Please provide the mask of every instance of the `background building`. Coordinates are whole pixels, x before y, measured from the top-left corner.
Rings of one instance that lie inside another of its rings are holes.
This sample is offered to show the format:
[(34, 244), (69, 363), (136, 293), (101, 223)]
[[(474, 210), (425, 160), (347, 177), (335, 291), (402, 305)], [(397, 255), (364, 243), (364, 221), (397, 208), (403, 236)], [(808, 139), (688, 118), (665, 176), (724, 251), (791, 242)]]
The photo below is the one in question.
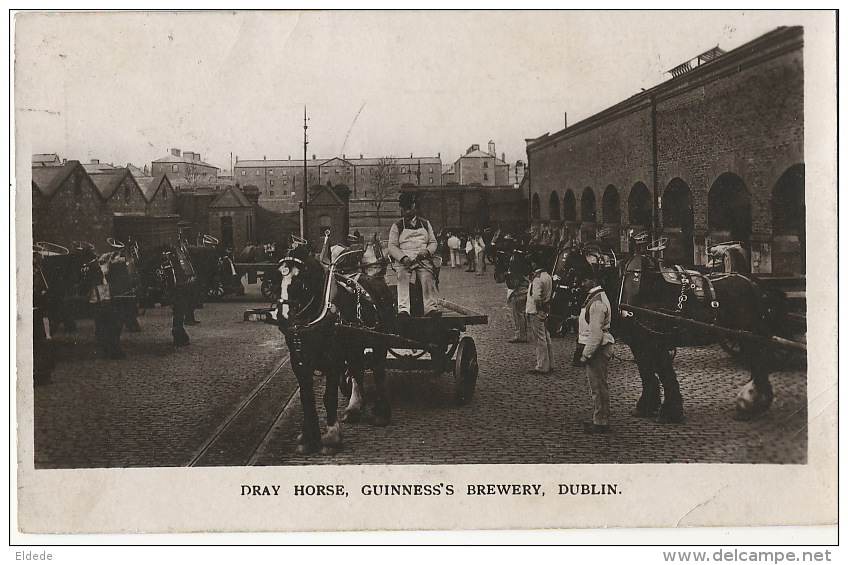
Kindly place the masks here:
[(801, 274), (805, 272), (804, 111), (803, 30), (799, 27), (781, 27), (728, 53), (715, 48), (671, 70), (671, 79), (552, 135), (546, 134), (527, 143), (532, 221), (558, 225), (563, 222), (584, 239), (589, 239), (602, 227), (610, 228), (620, 248), (627, 248), (626, 229), (650, 229), (669, 238), (666, 258), (688, 264), (705, 264), (708, 246), (724, 241), (739, 240), (750, 250), (753, 273)]
[(498, 159), (493, 141), (489, 141), (488, 152), (481, 151), (478, 144), (474, 144), (469, 147), (464, 155), (459, 158), (450, 168), (443, 177), (443, 183), (464, 185), (479, 184), (483, 186), (511, 186), (509, 166), (505, 161), (505, 155)]
[(240, 186), (253, 185), (259, 187), (259, 204), (266, 209), (281, 212), (297, 211), (302, 198), (304, 174), (307, 176), (307, 186), (321, 185), (330, 186), (344, 185), (349, 187), (352, 199), (373, 197), (381, 178), (389, 174), (397, 185), (410, 184), (417, 186), (433, 186), (442, 184), (442, 167), (440, 157), (420, 157), (398, 158), (394, 157), (368, 158), (362, 157), (349, 159), (345, 156), (321, 160), (314, 155), (307, 161), (304, 173), (304, 160), (282, 160), (241, 160), (237, 157), (233, 176)]
[(218, 168), (202, 161), (199, 153), (186, 151), (181, 154), (180, 149), (173, 148), (169, 155), (151, 162), (151, 172), (154, 177), (160, 174), (166, 174), (175, 190), (192, 190), (198, 187), (214, 184), (217, 180)]

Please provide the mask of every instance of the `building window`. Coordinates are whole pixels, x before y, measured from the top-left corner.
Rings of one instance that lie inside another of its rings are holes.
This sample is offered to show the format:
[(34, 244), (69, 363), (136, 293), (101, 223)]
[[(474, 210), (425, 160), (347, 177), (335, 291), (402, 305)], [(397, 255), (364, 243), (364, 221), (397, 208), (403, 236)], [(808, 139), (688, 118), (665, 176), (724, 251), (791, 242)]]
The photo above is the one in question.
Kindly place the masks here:
[(401, 173), (406, 173), (406, 169), (407, 168), (403, 167), (402, 166)]
[(258, 168), (255, 172), (255, 176), (260, 176), (260, 171)]
[(488, 162), (486, 161), (484, 161), (483, 164), (483, 168), (488, 168), (489, 166)]
[(483, 175), (483, 181), (488, 180), (488, 175), (489, 174), (485, 173)]
[(269, 169), (269, 173), (270, 175), (274, 175), (274, 169)]
[(433, 174), (431, 173), (433, 173), (433, 168), (431, 165), (429, 168), (429, 173)]
[(275, 195), (275, 192), (272, 190), (269, 191), (269, 196), (272, 197)]
[(245, 176), (246, 175), (246, 171), (245, 170), (241, 170), (241, 176)]
[(274, 181), (273, 179), (269, 181), (270, 185), (270, 186), (274, 186)]
[(130, 186), (128, 185), (127, 184), (124, 188), (124, 195), (125, 199), (129, 199), (130, 197)]
[(432, 185), (433, 183), (433, 178), (431, 177), (429, 177), (429, 184)]
[(179, 172), (179, 165), (175, 164), (173, 164), (172, 167), (172, 172)]
[(335, 170), (335, 174), (339, 174), (339, 170), (337, 167)]
[(366, 168), (362, 167), (360, 173), (363, 174), (365, 173), (365, 169)]

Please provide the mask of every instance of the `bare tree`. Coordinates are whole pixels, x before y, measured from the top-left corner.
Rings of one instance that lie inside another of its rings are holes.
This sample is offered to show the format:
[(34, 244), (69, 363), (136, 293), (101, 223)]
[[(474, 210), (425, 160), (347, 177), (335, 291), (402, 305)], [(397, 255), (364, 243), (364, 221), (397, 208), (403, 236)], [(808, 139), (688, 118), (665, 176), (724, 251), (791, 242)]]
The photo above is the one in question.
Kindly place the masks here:
[(376, 209), (378, 224), (380, 219), (380, 212), (382, 207), (386, 201), (392, 198), (397, 194), (400, 183), (400, 173), (397, 164), (397, 159), (393, 157), (380, 157), (375, 167), (373, 187), (373, 195), (372, 204)]
[(196, 163), (190, 162), (185, 164), (184, 169), (184, 176), (188, 184), (190, 190), (194, 190), (198, 182), (201, 178), (202, 173), (200, 169)]

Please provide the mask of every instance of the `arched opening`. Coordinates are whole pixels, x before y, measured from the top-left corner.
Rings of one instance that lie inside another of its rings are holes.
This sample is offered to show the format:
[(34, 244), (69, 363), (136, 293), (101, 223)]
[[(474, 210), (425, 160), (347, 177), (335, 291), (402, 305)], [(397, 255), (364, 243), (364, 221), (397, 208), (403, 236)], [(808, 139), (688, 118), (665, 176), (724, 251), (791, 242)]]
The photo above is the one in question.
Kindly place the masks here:
[(596, 203), (596, 198), (594, 192), (590, 187), (586, 187), (581, 196), (581, 241), (588, 241), (596, 239), (597, 226), (595, 224), (597, 220)]
[(717, 178), (710, 189), (708, 195), (708, 228), (710, 232), (710, 238), (716, 243), (725, 240), (741, 241), (746, 249), (749, 249), (750, 237), (752, 230), (751, 207), (751, 198), (750, 193), (741, 178), (732, 173), (724, 173)]
[(694, 214), (692, 194), (686, 182), (679, 178), (675, 178), (666, 186), (662, 199), (662, 211), (663, 233), (668, 240), (664, 258), (686, 265), (694, 265), (694, 242), (693, 238), (694, 226)]
[(634, 229), (641, 230), (645, 230), (650, 229), (652, 222), (652, 206), (650, 193), (646, 185), (641, 182), (637, 182), (631, 189), (628, 199), (628, 214), (629, 226)]
[(557, 194), (554, 190), (550, 195), (549, 206), (549, 216), (550, 220), (557, 221), (561, 220), (560, 213), (560, 201)]
[(604, 224), (619, 225), (621, 220), (620, 205), (620, 198), (618, 192), (614, 185), (609, 185), (605, 190), (602, 199), (602, 218)]
[(613, 247), (617, 252), (620, 251), (620, 226), (621, 220), (620, 197), (617, 188), (612, 185), (608, 185), (602, 197), (602, 219), (605, 228), (609, 230), (610, 234), (605, 238)]
[(564, 221), (571, 221), (573, 222), (577, 220), (576, 205), (576, 199), (573, 192), (570, 189), (565, 192), (563, 199), (564, 217)]
[(538, 220), (541, 216), (541, 212), (540, 199), (538, 194), (534, 192), (532, 199), (532, 205), (531, 216), (533, 220)]
[(596, 198), (592, 189), (590, 187), (585, 188), (581, 197), (581, 222), (589, 222), (593, 223), (596, 222)]
[(775, 185), (772, 193), (773, 273), (785, 275), (805, 273), (806, 258), (805, 191), (805, 164), (793, 165), (783, 173)]

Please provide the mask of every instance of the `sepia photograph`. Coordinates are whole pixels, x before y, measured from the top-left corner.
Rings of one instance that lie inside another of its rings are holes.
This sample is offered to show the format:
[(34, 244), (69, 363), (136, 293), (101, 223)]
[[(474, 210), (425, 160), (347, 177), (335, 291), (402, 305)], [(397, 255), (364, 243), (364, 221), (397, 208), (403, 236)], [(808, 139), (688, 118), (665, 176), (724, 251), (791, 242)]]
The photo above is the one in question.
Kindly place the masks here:
[(837, 222), (836, 12), (803, 10), (365, 11), (19, 11), (10, 13), (10, 77), (16, 276), (16, 365), (11, 376), (13, 495), (20, 534), (482, 530), (784, 526), (827, 526), (837, 524)]

